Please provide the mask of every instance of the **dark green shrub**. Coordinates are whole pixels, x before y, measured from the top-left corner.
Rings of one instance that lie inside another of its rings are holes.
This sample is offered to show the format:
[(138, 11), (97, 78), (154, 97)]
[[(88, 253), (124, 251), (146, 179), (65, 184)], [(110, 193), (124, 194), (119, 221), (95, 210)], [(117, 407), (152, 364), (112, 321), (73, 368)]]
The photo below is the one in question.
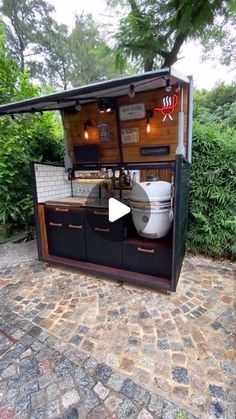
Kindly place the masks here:
[(193, 161), (191, 179), (190, 202), (190, 210), (188, 236), (188, 251), (195, 253), (201, 253), (216, 258), (234, 258), (236, 254), (236, 174), (236, 135), (235, 130), (229, 128), (225, 125), (215, 123), (206, 126), (195, 120), (193, 134)]

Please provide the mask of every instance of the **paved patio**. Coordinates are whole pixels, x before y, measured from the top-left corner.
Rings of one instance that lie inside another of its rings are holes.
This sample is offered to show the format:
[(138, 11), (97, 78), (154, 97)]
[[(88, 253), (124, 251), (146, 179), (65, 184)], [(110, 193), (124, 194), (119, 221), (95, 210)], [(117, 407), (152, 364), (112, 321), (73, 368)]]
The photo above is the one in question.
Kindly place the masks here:
[(0, 246), (0, 297), (1, 301), (0, 342), (0, 419), (17, 417), (22, 418), (130, 418), (149, 419), (153, 418), (180, 419), (197, 417), (202, 418), (235, 418), (236, 407), (235, 364), (235, 315), (233, 306), (235, 287), (235, 265), (228, 263), (214, 263), (205, 259), (186, 257), (177, 292), (168, 296), (162, 292), (126, 285), (78, 272), (46, 265), (35, 260), (35, 242), (25, 244)]

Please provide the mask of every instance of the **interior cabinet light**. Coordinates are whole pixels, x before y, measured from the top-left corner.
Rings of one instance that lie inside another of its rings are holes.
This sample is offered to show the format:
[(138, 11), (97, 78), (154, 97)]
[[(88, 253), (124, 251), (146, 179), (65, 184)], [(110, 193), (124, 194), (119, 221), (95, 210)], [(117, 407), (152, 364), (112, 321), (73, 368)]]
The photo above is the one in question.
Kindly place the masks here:
[(89, 137), (88, 127), (92, 126), (92, 124), (90, 120), (87, 120), (84, 124), (84, 137), (86, 140), (90, 138)]
[(152, 110), (148, 110), (146, 113), (146, 132), (149, 133), (151, 132), (151, 129), (150, 118), (153, 117), (153, 112)]

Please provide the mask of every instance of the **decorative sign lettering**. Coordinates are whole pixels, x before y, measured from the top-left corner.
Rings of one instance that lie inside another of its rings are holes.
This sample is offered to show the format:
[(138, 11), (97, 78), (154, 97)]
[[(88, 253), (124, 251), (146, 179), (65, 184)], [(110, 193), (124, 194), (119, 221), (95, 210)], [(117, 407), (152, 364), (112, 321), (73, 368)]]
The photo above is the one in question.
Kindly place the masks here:
[(125, 129), (122, 129), (121, 131), (122, 143), (126, 144), (129, 143), (135, 143), (139, 142), (139, 129), (137, 128), (129, 128)]
[(119, 113), (120, 119), (121, 121), (134, 120), (145, 118), (145, 107), (144, 103), (138, 103), (136, 104), (120, 106), (119, 109)]
[(109, 124), (106, 122), (98, 122), (97, 127), (98, 125), (99, 137), (99, 141), (109, 141), (110, 139), (110, 131)]
[(154, 110), (160, 112), (164, 117), (163, 116), (163, 121), (165, 121), (165, 120), (168, 116), (170, 120), (174, 120), (173, 119), (171, 115), (174, 111), (178, 103), (178, 97), (175, 93), (173, 96), (168, 96), (168, 95), (163, 98), (163, 106), (161, 107), (155, 107)]

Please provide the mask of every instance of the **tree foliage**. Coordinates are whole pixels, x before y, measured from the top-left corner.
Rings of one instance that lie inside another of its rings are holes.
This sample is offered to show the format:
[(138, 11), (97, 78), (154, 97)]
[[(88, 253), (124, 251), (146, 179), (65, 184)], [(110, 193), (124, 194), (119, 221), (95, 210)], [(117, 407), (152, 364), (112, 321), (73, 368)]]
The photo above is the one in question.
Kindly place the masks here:
[(51, 13), (54, 9), (54, 7), (44, 0), (2, 0), (2, 3), (0, 7), (0, 13), (2, 14), (7, 34), (8, 45), (14, 57), (20, 64), (21, 71), (26, 70), (26, 61), (29, 67), (33, 57), (34, 57), (34, 62), (41, 50), (42, 34), (49, 29), (52, 23)]
[(113, 5), (121, 4), (126, 7), (126, 15), (121, 19), (119, 29), (116, 35), (117, 43), (117, 51), (121, 61), (127, 57), (137, 60), (136, 61), (146, 72), (157, 67), (168, 67), (174, 64), (177, 60), (180, 49), (185, 41), (189, 39), (206, 39), (206, 34), (208, 34), (208, 41), (214, 39), (214, 30), (216, 23), (217, 15), (223, 15), (226, 20), (229, 12), (228, 1), (220, 0), (201, 0), (197, 1), (187, 0), (108, 0), (108, 4)]
[(235, 85), (225, 86), (221, 84), (210, 92), (196, 92), (196, 103), (194, 119), (193, 142), (193, 161), (191, 178), (190, 209), (188, 240), (188, 249), (195, 253), (203, 253), (210, 256), (220, 258), (234, 258), (236, 254), (236, 244), (235, 240), (236, 222), (236, 130), (236, 119), (232, 120), (232, 106), (235, 110)]
[[(42, 115), (36, 114), (17, 115), (13, 121), (8, 116), (0, 118), (0, 222), (14, 222), (20, 225), (25, 225), (29, 220), (32, 213), (31, 183), (30, 179), (29, 166), (30, 161), (37, 160), (37, 161), (46, 160), (57, 161), (62, 158), (62, 135), (57, 115), (47, 113)], [(11, 57), (5, 45), (3, 29), (0, 25), (0, 104), (12, 101), (23, 100), (40, 94), (39, 89), (31, 84), (27, 73), (22, 73), (17, 63)]]
[[(114, 77), (120, 74), (120, 70), (116, 66), (116, 56), (104, 40), (104, 34), (99, 26), (93, 19), (91, 14), (86, 14), (76, 15), (74, 19), (74, 27), (70, 30), (66, 24), (60, 24), (55, 21), (52, 14), (54, 8), (50, 3), (43, 0), (2, 0), (2, 4), (0, 7), (0, 14), (5, 25), (7, 42), (13, 57), (20, 63), (21, 71), (26, 69), (30, 72), (30, 76), (45, 85), (49, 84), (57, 89), (65, 89), (82, 84), (86, 84)], [(126, 71), (130, 69), (124, 65), (121, 70)]]

